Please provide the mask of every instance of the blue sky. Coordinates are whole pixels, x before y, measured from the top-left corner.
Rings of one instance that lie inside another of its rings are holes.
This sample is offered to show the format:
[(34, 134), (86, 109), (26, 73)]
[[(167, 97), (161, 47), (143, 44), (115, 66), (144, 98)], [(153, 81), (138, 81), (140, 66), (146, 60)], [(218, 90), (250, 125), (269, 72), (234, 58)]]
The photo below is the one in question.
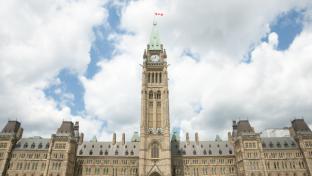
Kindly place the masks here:
[[(108, 16), (107, 23), (104, 25), (97, 26), (93, 29), (96, 37), (92, 44), (90, 51), (91, 60), (88, 66), (86, 71), (85, 76), (90, 79), (101, 69), (97, 66), (98, 62), (104, 59), (111, 59), (116, 48), (114, 48), (114, 41), (106, 39), (112, 33), (117, 33), (121, 35), (125, 33), (120, 30), (120, 18), (119, 14), (121, 9), (115, 6), (108, 5)], [(277, 50), (287, 50), (297, 35), (299, 35), (302, 30), (303, 26), (303, 16), (302, 11), (295, 10), (291, 10), (287, 12), (279, 15), (274, 20), (270, 25), (270, 31), (278, 34), (279, 40)], [(84, 89), (81, 83), (76, 74), (68, 70), (64, 69), (59, 74), (57, 77), (61, 80), (61, 84), (55, 87), (56, 86), (49, 87), (46, 92), (46, 95), (52, 97), (57, 103), (62, 103), (62, 99), (57, 95), (53, 93), (56, 89), (61, 88), (62, 93), (69, 93), (74, 95), (74, 99), (67, 104), (71, 109), (71, 113), (74, 115), (84, 114), (85, 109), (83, 95), (84, 97)], [(190, 57), (194, 59), (198, 61), (199, 55), (198, 53), (193, 53), (189, 50), (185, 50), (182, 54)], [(202, 108), (200, 104), (197, 104), (194, 110), (198, 113), (200, 112)], [(262, 41), (268, 42), (268, 33)], [(180, 127), (174, 127), (174, 131), (178, 131)]]
[[(280, 127), (288, 125), (288, 120), (296, 116), (307, 116), (312, 114), (309, 108), (312, 102), (304, 97), (310, 86), (309, 67), (307, 50), (309, 41), (311, 10), (311, 2), (303, 0), (298, 3), (287, 1), (274, 2), (268, 1), (254, 3), (246, 2), (221, 4), (217, 1), (201, 1), (195, 5), (187, 1), (176, 2), (148, 1), (109, 1), (91, 0), (87, 2), (78, 1), (73, 4), (66, 2), (37, 2), (20, 4), (16, 1), (11, 4), (5, 4), (9, 10), (4, 11), (3, 18), (5, 29), (0, 32), (0, 38), (6, 45), (0, 45), (3, 61), (0, 65), (2, 72), (0, 94), (7, 104), (0, 104), (1, 122), (8, 118), (22, 117), (28, 136), (39, 132), (46, 135), (55, 129), (61, 119), (76, 120), (81, 121), (82, 130), (90, 131), (86, 138), (97, 135), (100, 140), (106, 138), (114, 131), (125, 130), (128, 134), (138, 130), (140, 115), (140, 81), (141, 77), (140, 66), (142, 54), (147, 43), (152, 24), (154, 12), (159, 11), (166, 15), (158, 20), (162, 42), (167, 50), (168, 58), (171, 96), (170, 107), (172, 126), (173, 131), (180, 131), (181, 138), (186, 131), (204, 133), (207, 139), (220, 133), (224, 138), (233, 118), (250, 118), (261, 131), (267, 127)], [(35, 126), (47, 120), (51, 120), (50, 124), (31, 130)], [(192, 9), (192, 15), (185, 15), (186, 9)], [(295, 81), (299, 81), (297, 88), (289, 84)], [(265, 119), (273, 118), (273, 122), (268, 124)], [(43, 23), (28, 19), (40, 19)], [(21, 13), (12, 14), (13, 10)], [(14, 24), (10, 20), (20, 22)], [(291, 103), (296, 101), (296, 107)], [(23, 9), (26, 5), (30, 9)], [(267, 9), (267, 13), (260, 10)], [(69, 8), (73, 5), (77, 8)], [(274, 42), (279, 43), (275, 47)]]

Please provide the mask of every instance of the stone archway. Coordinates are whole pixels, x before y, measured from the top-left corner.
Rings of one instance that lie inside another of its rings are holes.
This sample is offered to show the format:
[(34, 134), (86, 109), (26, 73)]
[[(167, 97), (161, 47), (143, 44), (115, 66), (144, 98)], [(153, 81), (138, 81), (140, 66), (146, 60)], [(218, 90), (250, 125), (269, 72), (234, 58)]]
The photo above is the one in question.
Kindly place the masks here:
[(150, 176), (162, 176), (157, 172), (152, 172), (154, 173), (150, 174)]

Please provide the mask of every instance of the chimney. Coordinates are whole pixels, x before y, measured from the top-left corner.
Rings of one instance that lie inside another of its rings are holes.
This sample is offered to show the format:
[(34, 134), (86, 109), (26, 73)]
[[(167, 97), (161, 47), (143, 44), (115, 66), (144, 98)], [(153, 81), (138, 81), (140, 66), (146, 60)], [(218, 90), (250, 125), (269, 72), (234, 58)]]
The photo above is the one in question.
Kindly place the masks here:
[(195, 141), (198, 146), (199, 144), (199, 136), (197, 131), (195, 134)]
[(80, 133), (79, 140), (79, 144), (82, 144), (84, 139), (84, 133)]
[(186, 143), (189, 144), (190, 144), (189, 133), (187, 131), (186, 136)]
[(116, 143), (116, 133), (113, 133), (113, 135), (112, 144), (115, 145)]
[(77, 139), (79, 136), (79, 123), (80, 122), (76, 121), (74, 127), (74, 135)]
[(122, 133), (122, 145), (125, 145), (125, 133)]
[(235, 120), (233, 120), (232, 126), (234, 131), (235, 130), (237, 129), (237, 124)]

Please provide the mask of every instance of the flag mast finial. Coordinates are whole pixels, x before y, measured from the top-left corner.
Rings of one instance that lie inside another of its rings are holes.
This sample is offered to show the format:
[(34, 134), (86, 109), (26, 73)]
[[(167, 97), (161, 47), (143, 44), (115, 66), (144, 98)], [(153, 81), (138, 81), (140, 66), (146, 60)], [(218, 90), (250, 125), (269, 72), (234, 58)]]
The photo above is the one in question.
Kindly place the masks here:
[(156, 16), (161, 16), (165, 15), (161, 12), (155, 12), (154, 14), (153, 25), (156, 26), (157, 24)]

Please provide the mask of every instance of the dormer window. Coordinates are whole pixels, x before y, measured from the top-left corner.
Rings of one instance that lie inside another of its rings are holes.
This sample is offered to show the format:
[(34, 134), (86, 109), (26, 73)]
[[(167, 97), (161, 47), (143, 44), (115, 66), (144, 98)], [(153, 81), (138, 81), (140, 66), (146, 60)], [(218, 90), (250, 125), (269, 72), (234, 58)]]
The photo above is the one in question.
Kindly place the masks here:
[(118, 151), (116, 149), (115, 154), (116, 155), (118, 155)]
[(106, 149), (105, 151), (105, 155), (108, 155), (108, 151)]
[(39, 150), (40, 149), (43, 147), (41, 142), (38, 146)]
[(19, 148), (21, 147), (21, 144), (19, 143), (17, 143), (16, 147)]
[(81, 156), (83, 154), (83, 150), (80, 150), (79, 153)]
[(280, 148), (281, 146), (280, 142), (277, 142), (277, 147)]
[(26, 148), (28, 147), (28, 143), (26, 142), (23, 147)]
[(35, 148), (35, 143), (32, 143), (31, 147), (32, 149)]
[(91, 149), (89, 152), (89, 155), (93, 155), (93, 151)]
[(101, 149), (99, 153), (101, 155), (103, 155), (103, 151)]

